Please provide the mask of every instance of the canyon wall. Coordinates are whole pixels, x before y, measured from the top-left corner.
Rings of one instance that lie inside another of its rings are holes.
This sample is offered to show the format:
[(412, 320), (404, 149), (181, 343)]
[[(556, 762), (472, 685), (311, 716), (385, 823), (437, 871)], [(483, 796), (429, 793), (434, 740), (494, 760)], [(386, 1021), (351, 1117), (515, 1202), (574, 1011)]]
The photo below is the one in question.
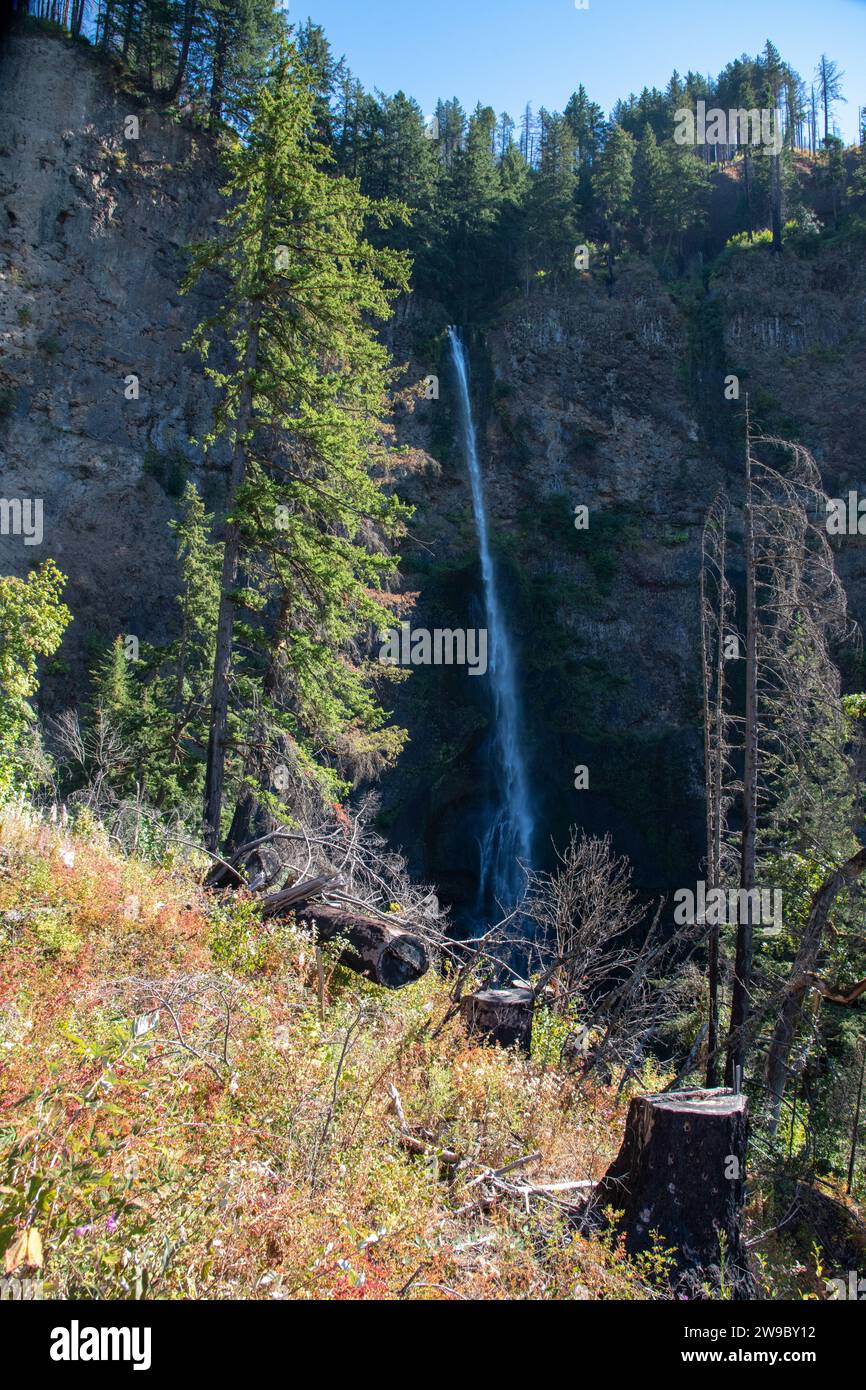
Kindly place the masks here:
[[(722, 483), (737, 492), (739, 403), (723, 400), (724, 375), (736, 372), (761, 424), (812, 446), (835, 495), (865, 484), (863, 371), (866, 354), (866, 271), (855, 243), (838, 242), (808, 257), (750, 249), (670, 283), (638, 257), (622, 265), (612, 288), (578, 271), (568, 289), (516, 298), (483, 331), (466, 324), (493, 541), (518, 654), (542, 859), (572, 822), (612, 834), (617, 849), (633, 856), (640, 884), (650, 890), (695, 878), (702, 842), (702, 755), (697, 647), (700, 532), (705, 510)], [(211, 302), (214, 286), (179, 295), (186, 245), (213, 232), (220, 207), (218, 158), (211, 139), (183, 121), (171, 121), (119, 90), (94, 55), (61, 39), (33, 35), (14, 39), (2, 56), (0, 87), (0, 430), (2, 496), (44, 499), (44, 543), (27, 547), (20, 536), (0, 536), (1, 570), (19, 574), (49, 553), (69, 577), (68, 600), (76, 619), (44, 682), (43, 705), (51, 710), (80, 700), (96, 649), (119, 631), (158, 642), (171, 633), (177, 578), (169, 527), (185, 477), (195, 477), (211, 509), (222, 505), (225, 457), (191, 445), (210, 425), (211, 392), (183, 343)], [(403, 586), (419, 596), (412, 624), (434, 628), (483, 624), (469, 485), (456, 434), (455, 386), (448, 367), (443, 306), (411, 297), (401, 303), (386, 336), (409, 381), (435, 374), (439, 396), (397, 411), (397, 487), (417, 508), (404, 551)], [(490, 723), (484, 683), (459, 668), (421, 668), (397, 692), (397, 714), (412, 736), (405, 756), (382, 784), (381, 824), (448, 902), (470, 900)], [(856, 615), (866, 614), (866, 567), (857, 537), (840, 547), (840, 564)], [(589, 529), (574, 527), (578, 506), (589, 507)], [(588, 767), (589, 789), (573, 787), (579, 765)], [(139, 139), (124, 137), (129, 115), (139, 118)], [(864, 683), (852, 657), (847, 679)]]

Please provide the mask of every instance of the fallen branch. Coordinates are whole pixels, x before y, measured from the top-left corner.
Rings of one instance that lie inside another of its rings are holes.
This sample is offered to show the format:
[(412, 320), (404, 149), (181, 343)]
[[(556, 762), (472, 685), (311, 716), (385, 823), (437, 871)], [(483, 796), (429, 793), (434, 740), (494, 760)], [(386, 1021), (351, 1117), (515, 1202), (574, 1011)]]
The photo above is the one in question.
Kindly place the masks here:
[(263, 901), (263, 917), (267, 918), (279, 915), (289, 907), (305, 902), (312, 898), (320, 896), (328, 888), (340, 884), (339, 874), (325, 874), (301, 881), (266, 896)]
[(451, 1150), (437, 1148), (433, 1142), (419, 1139), (408, 1133), (401, 1132), (398, 1139), (401, 1146), (411, 1152), (424, 1157), (435, 1158), (442, 1164), (449, 1167), (459, 1165), (463, 1160), (461, 1155)]
[(858, 982), (847, 992), (835, 990), (823, 980), (816, 976), (808, 976), (808, 982), (823, 998), (830, 1002), (842, 1005), (851, 1005), (866, 992), (866, 978)]

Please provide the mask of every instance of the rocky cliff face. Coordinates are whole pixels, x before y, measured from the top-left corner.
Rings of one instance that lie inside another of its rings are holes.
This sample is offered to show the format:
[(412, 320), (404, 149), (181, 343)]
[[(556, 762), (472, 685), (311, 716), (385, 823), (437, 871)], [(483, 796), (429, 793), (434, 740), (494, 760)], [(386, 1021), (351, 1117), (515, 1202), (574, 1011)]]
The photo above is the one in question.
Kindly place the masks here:
[[(68, 599), (76, 618), (62, 652), (70, 667), (70, 685), (52, 690), (54, 699), (70, 698), (97, 643), (123, 631), (153, 641), (171, 621), (175, 583), (172, 539), (167, 526), (185, 471), (196, 468), (205, 491), (218, 495), (217, 469), (204, 469), (188, 438), (203, 431), (210, 419), (208, 388), (181, 347), (205, 306), (201, 295), (179, 295), (185, 244), (208, 233), (219, 210), (218, 171), (212, 147), (197, 132), (165, 121), (114, 90), (94, 57), (59, 39), (29, 35), (12, 41), (3, 56), (0, 77), (0, 312), (3, 496), (43, 499), (44, 535), (42, 546), (25, 546), (21, 537), (0, 537), (3, 569), (16, 573), (50, 553), (69, 577)], [(123, 133), (130, 114), (139, 120), (139, 139), (127, 139)]]
[[(569, 291), (516, 299), (485, 332), (467, 330), (494, 546), (520, 662), (526, 728), (541, 848), (573, 822), (611, 833), (648, 888), (694, 878), (702, 839), (700, 705), (696, 651), (699, 541), (704, 511), (721, 483), (737, 487), (736, 404), (723, 401), (723, 376), (735, 372), (763, 424), (813, 446), (832, 490), (865, 485), (863, 478), (866, 271), (855, 251), (841, 243), (808, 258), (756, 249), (734, 256), (712, 277), (667, 285), (642, 261), (624, 266), (612, 290), (578, 272)], [(3, 497), (44, 498), (44, 545), (26, 548), (21, 537), (0, 537), (3, 570), (21, 573), (34, 560), (51, 553), (69, 576), (69, 601), (77, 618), (62, 652), (70, 668), (47, 682), (48, 700), (72, 703), (89, 659), (89, 643), (122, 631), (157, 641), (170, 629), (176, 579), (168, 523), (185, 473), (195, 475), (211, 508), (221, 503), (220, 454), (205, 462), (189, 441), (210, 423), (210, 392), (181, 345), (207, 306), (202, 294), (179, 296), (185, 244), (209, 234), (219, 210), (217, 160), (209, 139), (116, 93), (92, 55), (44, 36), (15, 40), (0, 73), (0, 202)], [(387, 337), (409, 380), (436, 374), (440, 397), (397, 412), (397, 436), (408, 450), (397, 470), (397, 486), (418, 507), (405, 554), (405, 587), (420, 594), (412, 624), (430, 627), (482, 625), (476, 543), (440, 306), (411, 299), (400, 305)], [(413, 739), (400, 765), (384, 780), (382, 822), (449, 901), (472, 899), (478, 821), (485, 799), (490, 707), (484, 685), (459, 668), (419, 668), (399, 690), (397, 711)], [(866, 568), (856, 540), (845, 542), (839, 558), (856, 613), (866, 612)], [(139, 140), (123, 137), (128, 115), (139, 118)], [(576, 766), (588, 767), (589, 789), (574, 789)], [(574, 527), (577, 506), (589, 507), (589, 529)], [(139, 399), (126, 399), (130, 374), (138, 377)]]
[[(701, 528), (708, 505), (721, 485), (737, 498), (742, 468), (742, 406), (747, 392), (754, 420), (767, 432), (799, 439), (815, 452), (831, 495), (866, 494), (861, 448), (866, 412), (862, 391), (866, 271), (854, 245), (841, 243), (809, 256), (774, 257), (762, 246), (731, 256), (713, 275), (665, 285), (647, 264), (634, 261), (619, 273), (611, 294), (586, 275), (560, 296), (538, 294), (514, 302), (485, 334), (470, 335), (491, 522), (519, 650), (542, 857), (551, 834), (559, 842), (571, 822), (614, 837), (616, 847), (632, 856), (642, 885), (655, 889), (694, 878), (702, 850), (702, 760), (698, 652), (698, 583)], [(470, 893), (475, 860), (473, 829), (483, 811), (487, 714), (472, 681), (442, 672), (415, 672), (399, 707), (416, 740), (384, 790), (396, 837), (417, 848), (417, 863), (460, 902)], [(441, 396), (419, 408), (430, 422), (427, 440), (439, 463), (416, 488), (416, 534), (433, 551), (406, 548), (407, 587), (421, 592), (418, 622), (443, 625), (480, 620), (470, 503), (450, 405), (454, 387), (443, 358)], [(855, 619), (866, 618), (866, 569), (862, 539), (841, 539), (837, 557)], [(421, 312), (421, 329), (407, 340), (427, 347), (415, 363), (418, 375), (437, 369), (430, 323)], [(841, 655), (848, 683), (863, 688), (863, 670), (852, 651)], [(575, 530), (574, 507), (589, 507), (589, 530)], [(725, 400), (725, 378), (738, 376), (740, 400)], [(588, 768), (588, 790), (573, 786), (578, 765)]]
[[(634, 857), (647, 881), (662, 882), (701, 852), (689, 825), (700, 831), (701, 755), (695, 670), (699, 536), (703, 514), (722, 478), (722, 463), (708, 456), (682, 364), (689, 326), (651, 270), (637, 264), (620, 275), (610, 296), (587, 275), (562, 297), (542, 295), (518, 301), (485, 334), (469, 334), (491, 530), (519, 656), (540, 855), (549, 860), (549, 838), (573, 822), (613, 834), (618, 847)], [(471, 889), (476, 829), (484, 804), (488, 709), (466, 672), (415, 671), (398, 708), (415, 736), (401, 768), (385, 785), (386, 814), (393, 812), (397, 837), (411, 843), (410, 826), (422, 827), (418, 868), (432, 873), (446, 895), (463, 902)], [(453, 384), (445, 357), (420, 370), (441, 372), (440, 400), (422, 403), (440, 468), (417, 489), (416, 546), (406, 548), (406, 586), (421, 593), (417, 621), (427, 626), (472, 625), (482, 620), (471, 508), (463, 461), (453, 440)], [(575, 507), (589, 508), (588, 529), (577, 529)], [(575, 789), (576, 768), (588, 770), (588, 789)]]

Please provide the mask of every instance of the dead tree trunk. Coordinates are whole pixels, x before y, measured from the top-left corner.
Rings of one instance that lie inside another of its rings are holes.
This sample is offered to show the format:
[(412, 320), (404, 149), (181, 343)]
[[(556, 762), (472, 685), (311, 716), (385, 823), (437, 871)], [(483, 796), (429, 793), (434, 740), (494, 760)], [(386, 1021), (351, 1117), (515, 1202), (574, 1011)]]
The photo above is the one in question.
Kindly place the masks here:
[(483, 989), (466, 996), (461, 1001), (461, 1014), (470, 1034), (502, 1047), (515, 1047), (529, 1055), (531, 1045), (534, 999), (533, 990), (512, 987), (511, 989)]
[(361, 915), (348, 909), (327, 904), (310, 904), (296, 910), (296, 921), (314, 928), (317, 941), (326, 941), (342, 937), (346, 942), (340, 954), (340, 962), (386, 988), (397, 989), (413, 982), (425, 974), (429, 966), (428, 952), (420, 938), (379, 918)]
[(691, 1289), (724, 1284), (738, 1297), (749, 1298), (754, 1292), (741, 1236), (748, 1120), (746, 1096), (721, 1088), (637, 1096), (631, 1102), (622, 1148), (596, 1191), (596, 1199), (622, 1213), (621, 1223), (629, 1254), (652, 1249), (653, 1232), (658, 1232), (665, 1247), (673, 1247), (679, 1277)]
[[(730, 592), (726, 575), (727, 505), (724, 495), (716, 498), (707, 516), (703, 531), (700, 582), (701, 630), (707, 852), (706, 857), (707, 889), (720, 887), (723, 821), (725, 817), (724, 778), (728, 756), (725, 701), (725, 650)], [(720, 923), (709, 925), (708, 942), (708, 1010), (706, 1087), (712, 1088), (718, 1085), (719, 1028)]]
[(754, 946), (753, 895), (751, 891), (755, 885), (757, 841), (758, 741), (758, 653), (757, 576), (750, 423), (748, 400), (745, 409), (746, 455), (744, 527), (746, 601), (746, 673), (740, 886), (745, 892), (745, 911), (737, 927), (734, 977), (728, 1038), (725, 1077), (726, 1084), (731, 1087), (743, 1074), (747, 1051), (747, 1030), (750, 1017)]

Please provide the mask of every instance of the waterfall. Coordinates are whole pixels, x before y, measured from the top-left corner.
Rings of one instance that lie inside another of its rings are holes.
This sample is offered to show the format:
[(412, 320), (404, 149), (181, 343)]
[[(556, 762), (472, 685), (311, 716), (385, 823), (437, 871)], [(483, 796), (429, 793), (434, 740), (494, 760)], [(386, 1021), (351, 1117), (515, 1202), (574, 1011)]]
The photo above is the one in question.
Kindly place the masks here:
[(487, 515), (470, 397), (468, 363), (464, 347), (457, 330), (450, 326), (448, 331), (459, 392), (462, 443), (470, 478), (474, 517), (477, 532), (488, 637), (489, 670), (493, 711), (492, 766), (493, 797), (489, 821), (480, 839), (481, 858), (478, 906), (480, 911), (499, 903), (507, 910), (519, 899), (522, 879), (519, 861), (529, 865), (532, 850), (533, 822), (521, 736), (521, 723), (513, 652), (502, 609), (490, 547)]

